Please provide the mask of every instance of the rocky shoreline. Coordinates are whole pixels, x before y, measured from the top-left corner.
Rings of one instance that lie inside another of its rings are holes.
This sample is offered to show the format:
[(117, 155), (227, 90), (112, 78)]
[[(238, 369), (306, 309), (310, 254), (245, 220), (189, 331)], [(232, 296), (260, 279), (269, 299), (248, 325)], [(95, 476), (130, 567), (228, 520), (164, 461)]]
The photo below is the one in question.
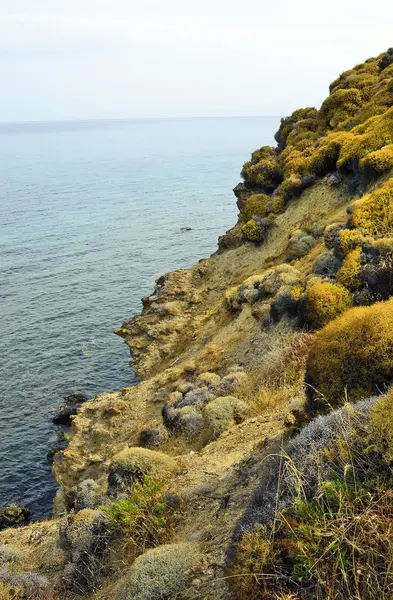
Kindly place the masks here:
[(131, 349), (135, 370), (142, 379), (138, 384), (76, 404), (75, 400), (61, 408), (59, 418), (72, 421), (68, 446), (53, 455), (53, 474), (59, 485), (51, 520), (0, 531), (0, 586), (21, 589), (20, 598), (54, 600), (160, 600), (164, 597), (182, 600), (238, 600), (264, 597), (268, 600), (300, 600), (304, 598), (390, 598), (393, 576), (391, 567), (393, 419), (393, 283), (393, 145), (391, 140), (393, 49), (343, 74), (333, 84), (321, 109), (303, 108), (282, 120), (275, 147), (261, 147), (242, 168), (243, 182), (234, 189), (240, 212), (237, 224), (220, 239), (218, 252), (190, 268), (177, 270), (158, 278), (153, 295), (143, 298), (142, 314), (126, 319), (117, 332)]

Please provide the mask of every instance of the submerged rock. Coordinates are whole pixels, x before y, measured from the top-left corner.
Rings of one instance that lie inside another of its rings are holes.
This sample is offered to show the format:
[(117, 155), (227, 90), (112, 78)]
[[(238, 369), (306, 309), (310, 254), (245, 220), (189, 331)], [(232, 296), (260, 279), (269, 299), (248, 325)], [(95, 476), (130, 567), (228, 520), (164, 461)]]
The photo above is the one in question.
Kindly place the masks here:
[(71, 425), (72, 420), (72, 416), (76, 415), (78, 409), (80, 405), (88, 400), (88, 397), (82, 393), (77, 392), (71, 394), (66, 397), (65, 402), (60, 405), (56, 410), (52, 419), (54, 424), (63, 425)]

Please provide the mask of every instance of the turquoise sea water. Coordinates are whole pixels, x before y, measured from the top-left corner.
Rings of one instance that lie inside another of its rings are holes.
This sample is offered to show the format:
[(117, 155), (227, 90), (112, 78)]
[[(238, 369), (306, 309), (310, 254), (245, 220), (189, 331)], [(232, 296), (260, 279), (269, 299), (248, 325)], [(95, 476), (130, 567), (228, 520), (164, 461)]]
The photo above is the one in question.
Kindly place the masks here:
[[(128, 349), (122, 340), (111, 332), (127, 317), (140, 311), (140, 297), (152, 292), (155, 278), (169, 270), (190, 265), (215, 251), (217, 238), (235, 222), (237, 211), (232, 189), (238, 182), (241, 165), (257, 146), (273, 143), (273, 135), (278, 126), (279, 118), (224, 118), (72, 122), (0, 125), (0, 308), (1, 324), (0, 347), (0, 505), (18, 500), (28, 506), (34, 518), (49, 515), (56, 487), (46, 457), (47, 452), (56, 442), (58, 429), (50, 422), (53, 410), (65, 395), (73, 391), (82, 391), (91, 396), (103, 391), (117, 390), (133, 381)], [(191, 227), (192, 231), (182, 232), (181, 227)]]

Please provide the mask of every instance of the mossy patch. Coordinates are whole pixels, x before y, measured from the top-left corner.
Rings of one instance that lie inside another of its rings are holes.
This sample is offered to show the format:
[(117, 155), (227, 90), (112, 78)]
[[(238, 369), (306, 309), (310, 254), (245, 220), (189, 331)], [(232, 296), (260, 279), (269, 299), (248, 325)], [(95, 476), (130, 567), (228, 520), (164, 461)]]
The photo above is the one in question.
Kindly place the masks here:
[(352, 292), (358, 290), (361, 286), (361, 282), (359, 276), (361, 269), (361, 248), (357, 248), (348, 253), (344, 260), (342, 265), (337, 273), (336, 278), (338, 282)]
[(375, 236), (384, 236), (393, 235), (393, 178), (390, 179), (374, 191), (364, 196), (353, 212), (352, 217), (352, 221), (355, 227), (361, 228), (366, 233)]

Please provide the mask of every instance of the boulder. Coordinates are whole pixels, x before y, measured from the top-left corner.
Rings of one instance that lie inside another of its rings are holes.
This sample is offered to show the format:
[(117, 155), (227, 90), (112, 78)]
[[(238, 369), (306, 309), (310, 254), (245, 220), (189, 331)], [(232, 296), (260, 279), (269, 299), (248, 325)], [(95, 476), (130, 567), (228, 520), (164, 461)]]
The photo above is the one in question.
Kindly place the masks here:
[(17, 527), (21, 526), (25, 524), (27, 520), (29, 512), (28, 509), (18, 504), (11, 504), (7, 506), (0, 508), (0, 530), (12, 527)]
[(72, 420), (72, 416), (77, 415), (77, 410), (81, 404), (87, 401), (88, 397), (82, 393), (77, 392), (71, 394), (66, 397), (65, 402), (59, 405), (54, 414), (52, 419), (53, 423), (60, 425), (71, 425)]

